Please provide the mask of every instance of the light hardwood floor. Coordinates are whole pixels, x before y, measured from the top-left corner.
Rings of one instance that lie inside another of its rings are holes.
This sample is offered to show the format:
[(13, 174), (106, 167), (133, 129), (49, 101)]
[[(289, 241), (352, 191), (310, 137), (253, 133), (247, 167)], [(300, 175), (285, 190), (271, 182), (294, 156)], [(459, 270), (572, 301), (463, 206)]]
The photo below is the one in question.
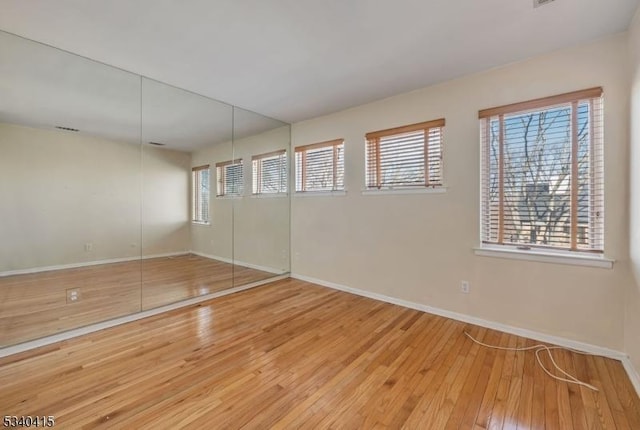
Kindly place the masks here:
[(60, 428), (114, 428), (133, 429), (216, 428), (281, 429), (300, 428), (531, 429), (640, 429), (640, 401), (618, 361), (566, 352), (555, 352), (559, 364), (571, 373), (601, 389), (597, 392), (555, 381), (536, 366), (533, 353), (496, 351), (474, 344), (462, 333), (466, 330), (484, 342), (506, 346), (532, 345), (530, 340), (289, 279), (24, 353), (0, 359), (0, 410), (9, 415), (54, 415)]
[[(4, 277), (0, 277), (0, 347), (22, 342), (172, 303), (183, 300), (274, 277), (274, 274), (189, 254), (187, 255), (99, 265)], [(68, 303), (67, 297), (67, 289), (79, 289), (80, 301)]]

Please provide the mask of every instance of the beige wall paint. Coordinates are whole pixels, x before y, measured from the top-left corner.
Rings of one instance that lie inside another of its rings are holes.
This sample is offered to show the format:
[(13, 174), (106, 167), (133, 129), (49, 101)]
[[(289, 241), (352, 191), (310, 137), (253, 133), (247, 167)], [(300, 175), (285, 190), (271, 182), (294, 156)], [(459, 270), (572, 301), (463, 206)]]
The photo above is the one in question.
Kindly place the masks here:
[(234, 216), (234, 260), (266, 268), (279, 273), (289, 272), (289, 234), (290, 230), (289, 221), (290, 208), (288, 195), (270, 195), (256, 196), (252, 195), (252, 156), (284, 149), (288, 150), (290, 145), (290, 126), (285, 126), (263, 133), (234, 141), (234, 157), (244, 159), (245, 172), (244, 181), (245, 194), (242, 198), (233, 200)]
[[(0, 124), (0, 267), (0, 272), (120, 258), (141, 256), (141, 158), (139, 146), (106, 140), (85, 135), (6, 124)], [(178, 200), (183, 206), (188, 192), (188, 182), (184, 179), (190, 164), (189, 154), (152, 150), (146, 152), (147, 169), (144, 185), (148, 192), (145, 207), (144, 254), (175, 252), (189, 249), (188, 222), (184, 214), (172, 208)], [(173, 185), (170, 193), (158, 193), (154, 184), (165, 183), (169, 179), (183, 178)], [(87, 243), (93, 244), (90, 251), (84, 250)]]
[[(212, 170), (211, 225), (193, 225), (191, 233), (192, 249), (197, 252), (224, 259), (233, 259), (240, 264), (246, 263), (282, 273), (289, 271), (289, 201), (287, 196), (267, 196), (259, 197), (252, 195), (252, 172), (251, 156), (289, 148), (290, 138), (289, 125), (266, 132), (230, 142), (214, 145), (194, 153), (192, 162), (193, 166), (209, 164)], [(244, 194), (240, 197), (215, 197), (215, 186), (217, 182), (215, 164), (233, 159), (243, 158), (244, 172)]]
[(640, 370), (640, 7), (629, 29), (629, 56), (631, 69), (630, 124), (630, 146), (631, 154), (630, 161), (630, 254), (635, 282), (630, 283), (626, 294), (625, 327), (625, 347), (631, 358), (636, 369)]
[[(629, 280), (627, 214), (627, 105), (626, 34), (620, 34), (592, 44), (576, 47), (318, 118), (294, 124), (292, 128), (292, 141), (294, 146), (345, 137), (346, 196), (292, 198), (292, 272), (298, 274), (528, 329), (621, 350), (623, 346), (623, 291)], [(477, 114), (480, 109), (602, 85), (605, 92), (606, 231), (606, 256), (618, 260), (612, 270), (474, 256), (473, 248), (479, 244), (479, 128)], [(444, 175), (448, 191), (443, 194), (385, 195), (361, 195), (364, 182), (364, 135), (367, 131), (445, 117)], [(471, 293), (465, 296), (459, 292), (460, 279), (471, 281)]]
[(190, 214), (189, 210), (190, 198), (191, 164), (191, 155), (187, 152), (177, 151), (145, 145), (143, 149), (142, 159), (143, 185), (142, 200), (143, 228), (142, 233), (143, 255), (154, 255), (179, 252), (188, 252), (190, 248)]

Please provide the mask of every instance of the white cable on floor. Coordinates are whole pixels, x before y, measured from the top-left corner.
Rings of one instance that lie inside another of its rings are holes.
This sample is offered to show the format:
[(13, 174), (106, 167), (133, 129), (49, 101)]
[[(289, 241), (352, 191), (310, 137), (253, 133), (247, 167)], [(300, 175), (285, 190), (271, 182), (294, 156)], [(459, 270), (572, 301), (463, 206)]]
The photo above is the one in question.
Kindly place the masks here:
[[(550, 347), (540, 344), (527, 347), (504, 347), (489, 345), (477, 340), (465, 331), (464, 334), (474, 342), (485, 347), (499, 350), (512, 351), (523, 351), (534, 350), (537, 361), (539, 365), (544, 371), (546, 374), (555, 379), (563, 382), (576, 384), (590, 389), (596, 391), (600, 391), (595, 386), (581, 381), (566, 372), (558, 366), (553, 357), (551, 351), (553, 349), (563, 349), (575, 353), (585, 355), (589, 355), (591, 354), (569, 348), (567, 348), (556, 346)], [(543, 365), (539, 354), (542, 351), (546, 351), (556, 370), (567, 376), (568, 379), (557, 376), (553, 374)]]

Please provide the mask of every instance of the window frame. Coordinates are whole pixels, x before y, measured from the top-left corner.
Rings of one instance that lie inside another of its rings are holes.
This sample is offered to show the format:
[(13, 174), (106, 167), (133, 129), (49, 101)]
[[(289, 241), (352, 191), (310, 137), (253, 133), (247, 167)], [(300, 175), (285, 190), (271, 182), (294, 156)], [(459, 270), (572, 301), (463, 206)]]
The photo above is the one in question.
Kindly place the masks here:
[[(345, 191), (344, 152), (345, 138), (339, 138), (331, 140), (295, 147), (294, 151), (295, 155), (295, 193), (333, 193)], [(312, 150), (331, 148), (333, 152), (331, 165), (332, 185), (331, 190), (319, 189), (306, 190), (307, 168), (308, 170), (307, 159), (307, 152)], [(342, 157), (343, 161), (342, 170), (342, 187), (338, 187), (339, 177), (338, 153), (339, 147), (342, 147)], [(300, 173), (300, 181), (301, 189), (298, 189), (298, 173)], [(298, 154), (300, 154), (300, 165), (298, 165)]]
[[(444, 180), (444, 128), (446, 124), (445, 117), (433, 120), (365, 133), (365, 186), (364, 190), (365, 194), (384, 192), (401, 192), (411, 190), (426, 190), (440, 192), (446, 191)], [(383, 184), (382, 175), (380, 140), (386, 138), (415, 132), (423, 130), (424, 183), (388, 184)], [(430, 179), (430, 167), (433, 162), (429, 149), (430, 144), (429, 133), (430, 129), (439, 129), (439, 158), (436, 162), (440, 173), (440, 181), (432, 183)]]
[[(191, 213), (191, 221), (193, 224), (206, 225), (210, 225), (211, 221), (210, 207), (211, 199), (210, 201), (211, 193), (210, 187), (211, 183), (211, 177), (210, 164), (192, 167), (192, 180), (191, 184), (192, 188)], [(204, 204), (202, 195), (199, 193), (201, 178), (201, 172), (206, 171), (208, 171), (208, 177), (209, 185), (207, 189), (208, 196), (206, 200), (209, 207), (207, 209), (207, 219), (197, 219), (196, 215), (202, 212), (199, 208)]]
[[(287, 149), (282, 149), (280, 150), (272, 151), (265, 153), (254, 155), (252, 157), (252, 196), (282, 196), (288, 194), (288, 184)], [(284, 157), (282, 164), (284, 171), (284, 190), (282, 190), (282, 182), (278, 190), (279, 191), (264, 191), (262, 181), (262, 162), (267, 159), (276, 158), (278, 157)]]
[[(520, 259), (611, 268), (614, 261), (604, 258), (604, 183), (605, 179), (604, 166), (604, 140), (602, 131), (604, 120), (604, 115), (602, 105), (603, 91), (602, 87), (596, 87), (487, 109), (479, 110), (481, 151), (480, 180), (480, 247), (475, 250), (477, 255), (492, 256)], [(569, 140), (571, 148), (569, 192), (570, 196), (570, 218), (569, 247), (534, 243), (504, 242), (505, 207), (504, 177), (506, 168), (504, 162), (505, 129), (504, 116), (543, 112), (564, 107), (571, 107), (569, 118), (571, 130)], [(598, 223), (594, 239), (589, 238), (596, 243), (590, 248), (578, 246), (579, 226), (578, 214), (579, 210), (578, 199), (580, 184), (578, 161), (579, 140), (578, 131), (578, 111), (579, 103), (589, 102), (589, 182), (590, 189), (595, 189), (602, 201), (600, 209), (596, 211), (598, 219), (592, 220), (593, 208), (587, 212), (589, 217), (588, 224)], [(497, 241), (487, 240), (486, 231), (487, 225), (491, 229), (493, 225), (488, 199), (490, 183), (489, 177), (492, 173), (491, 162), (490, 131), (491, 123), (497, 118), (499, 122), (498, 143), (498, 226)], [(594, 165), (602, 166), (595, 169)], [(596, 109), (595, 102), (599, 103)]]
[[(241, 197), (244, 193), (244, 167), (242, 157), (237, 159), (216, 163), (216, 182), (217, 186), (216, 193), (216, 198)], [(241, 172), (241, 177), (238, 186), (238, 193), (229, 193), (225, 192), (227, 182), (226, 168), (232, 166), (236, 166), (236, 165), (240, 166)]]

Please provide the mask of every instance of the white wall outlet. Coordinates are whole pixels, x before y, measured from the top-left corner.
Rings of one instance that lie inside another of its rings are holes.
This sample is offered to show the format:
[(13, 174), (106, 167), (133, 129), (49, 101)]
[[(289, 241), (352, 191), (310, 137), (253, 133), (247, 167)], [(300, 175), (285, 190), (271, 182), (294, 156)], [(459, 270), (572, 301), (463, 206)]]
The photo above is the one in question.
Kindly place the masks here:
[(81, 296), (80, 294), (80, 290), (77, 288), (73, 288), (75, 289), (68, 289), (66, 290), (67, 304), (74, 303), (80, 300)]
[(93, 243), (89, 242), (85, 244), (85, 252), (89, 252), (93, 250)]
[(465, 294), (469, 294), (470, 292), (470, 284), (468, 281), (462, 280), (460, 283), (460, 291)]

